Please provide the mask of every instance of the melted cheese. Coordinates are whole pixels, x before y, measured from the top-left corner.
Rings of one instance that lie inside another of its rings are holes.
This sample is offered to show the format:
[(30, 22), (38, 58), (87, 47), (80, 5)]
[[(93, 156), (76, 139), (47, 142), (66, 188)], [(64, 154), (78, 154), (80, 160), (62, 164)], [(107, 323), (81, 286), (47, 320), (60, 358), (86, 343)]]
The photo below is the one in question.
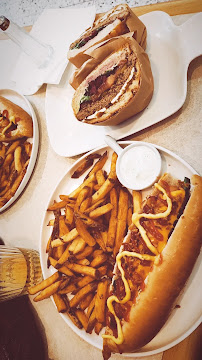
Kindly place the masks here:
[(153, 261), (157, 265), (160, 259), (160, 256), (157, 250), (151, 243), (148, 237), (144, 228), (140, 225), (139, 221), (142, 217), (150, 219), (155, 219), (164, 218), (168, 216), (171, 212), (172, 208), (172, 202), (164, 189), (160, 185), (156, 183), (155, 186), (158, 190), (162, 192), (167, 202), (167, 208), (164, 212), (155, 214), (149, 214), (143, 213), (139, 214), (134, 212), (132, 219), (133, 222), (139, 230), (141, 235), (147, 246), (156, 256), (152, 256), (147, 254), (141, 254), (134, 252), (124, 251), (118, 254), (116, 258), (116, 262), (119, 270), (120, 270), (122, 280), (124, 284), (125, 290), (125, 297), (120, 301), (117, 296), (113, 295), (108, 298), (107, 303), (108, 308), (115, 318), (117, 326), (117, 332), (118, 334), (117, 339), (115, 336), (107, 334), (102, 335), (103, 338), (107, 338), (113, 340), (117, 344), (122, 344), (124, 339), (123, 334), (121, 323), (120, 319), (117, 316), (114, 310), (113, 303), (114, 301), (118, 303), (123, 304), (130, 300), (131, 296), (131, 291), (127, 279), (125, 278), (125, 274), (121, 264), (121, 258), (125, 256), (129, 256), (136, 257), (141, 260), (146, 260)]

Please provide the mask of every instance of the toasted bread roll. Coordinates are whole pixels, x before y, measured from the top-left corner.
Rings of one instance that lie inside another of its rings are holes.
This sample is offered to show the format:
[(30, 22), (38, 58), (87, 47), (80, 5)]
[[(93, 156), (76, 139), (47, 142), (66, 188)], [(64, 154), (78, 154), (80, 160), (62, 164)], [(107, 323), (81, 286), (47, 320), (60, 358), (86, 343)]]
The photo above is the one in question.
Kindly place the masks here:
[[(165, 218), (154, 220), (154, 217), (146, 218), (142, 218), (142, 224), (147, 231), (146, 232), (153, 244), (156, 237), (153, 226), (158, 225), (155, 230), (164, 235), (162, 239), (155, 245), (160, 255), (155, 256), (155, 259), (160, 258), (156, 261), (144, 262), (135, 257), (126, 256), (131, 270), (135, 260), (136, 264), (131, 278), (124, 265), (125, 257), (121, 264), (125, 271), (125, 275), (131, 291), (131, 298), (124, 304), (117, 304), (115, 299), (113, 303), (120, 327), (117, 335), (117, 328), (113, 326), (110, 322), (105, 334), (103, 349), (104, 359), (109, 359), (111, 352), (133, 352), (145, 345), (154, 338), (165, 323), (170, 313), (177, 298), (184, 286), (192, 270), (200, 251), (202, 236), (202, 178), (197, 175), (193, 175), (191, 181), (193, 188), (188, 202), (186, 204), (187, 192), (183, 195), (183, 186), (177, 181), (173, 180), (169, 175), (162, 178), (159, 183), (165, 190), (172, 203), (170, 214)], [(159, 201), (163, 202), (166, 196), (158, 194), (157, 188), (150, 198), (148, 198), (141, 212), (148, 214), (149, 206), (153, 215), (161, 212), (159, 205)], [(130, 252), (134, 251), (134, 245), (138, 237), (137, 228), (133, 225), (128, 234), (120, 251), (120, 255), (129, 248)], [(181, 215), (171, 235), (165, 244), (167, 226), (174, 225), (176, 221), (174, 217)], [(138, 271), (138, 261), (141, 271), (139, 275), (145, 272), (146, 276), (142, 276), (144, 281), (136, 282), (136, 290), (134, 283), (134, 273)], [(112, 294), (118, 296), (119, 300), (124, 297), (124, 293), (112, 287)], [(143, 243), (143, 248), (135, 249), (136, 251), (154, 255), (150, 252), (147, 252)], [(120, 282), (120, 275), (116, 268), (116, 273), (115, 282)], [(139, 215), (134, 216), (136, 222)], [(169, 208), (169, 199), (168, 204), (167, 208)]]
[(123, 5), (118, 5), (106, 13), (97, 20), (95, 20), (92, 26), (88, 29), (76, 40), (71, 44), (69, 49), (68, 56), (69, 61), (73, 63), (76, 67), (80, 67), (88, 58), (85, 52), (87, 49), (96, 44), (116, 36), (122, 35), (129, 32), (134, 32), (134, 37), (139, 44), (145, 49), (146, 47), (146, 27), (132, 11), (127, 4), (121, 4)]
[[(131, 33), (110, 40), (100, 44), (90, 53), (92, 60), (87, 61), (84, 65), (80, 74), (77, 78), (79, 82), (84, 79), (81, 84), (77, 88), (72, 101), (72, 107), (75, 115), (78, 120), (89, 124), (100, 125), (116, 125), (120, 123), (141, 111), (147, 106), (151, 99), (153, 92), (153, 78), (149, 60), (147, 55), (134, 39)], [(89, 73), (85, 78), (86, 73)]]
[(0, 141), (12, 141), (24, 137), (33, 137), (33, 125), (31, 116), (23, 109), (9, 100), (1, 96), (0, 97)]

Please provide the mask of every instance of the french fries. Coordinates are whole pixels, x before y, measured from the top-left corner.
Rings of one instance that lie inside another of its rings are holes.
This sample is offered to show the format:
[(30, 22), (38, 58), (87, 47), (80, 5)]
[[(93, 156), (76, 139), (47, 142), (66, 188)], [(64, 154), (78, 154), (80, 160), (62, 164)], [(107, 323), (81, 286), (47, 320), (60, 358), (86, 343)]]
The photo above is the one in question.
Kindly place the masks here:
[(77, 292), (75, 296), (71, 299), (69, 303), (71, 308), (75, 308), (79, 303), (87, 294), (95, 291), (97, 287), (97, 282), (92, 282), (85, 286)]
[(61, 280), (60, 280), (58, 281), (57, 281), (52, 284), (40, 292), (33, 300), (36, 302), (46, 299), (55, 293), (56, 293), (59, 288), (60, 284), (61, 284)]
[[(113, 270), (115, 262), (115, 258), (127, 230), (131, 223), (132, 213), (133, 208), (137, 209), (141, 198), (138, 192), (131, 194), (118, 182), (116, 174), (116, 167), (117, 155), (113, 152), (109, 174), (103, 168), (108, 158), (107, 151), (101, 156), (97, 160), (81, 184), (69, 194), (61, 194), (58, 200), (49, 205), (47, 211), (53, 211), (54, 216), (48, 223), (48, 227), (52, 228), (50, 237), (47, 246), (48, 265), (56, 272), (36, 287), (30, 290), (30, 294), (40, 293), (33, 300), (39, 301), (53, 295), (58, 312), (65, 312), (79, 329), (83, 328), (86, 332), (99, 334), (102, 328), (106, 326), (106, 305), (109, 292), (109, 285), (113, 277)], [(72, 174), (72, 178), (81, 176), (87, 169), (94, 158), (90, 157), (81, 164)], [(16, 151), (18, 144), (13, 148), (12, 153)]]
[(56, 305), (58, 312), (62, 312), (63, 313), (67, 310), (67, 306), (65, 301), (63, 297), (58, 293), (54, 293), (53, 296), (54, 301)]
[(68, 262), (67, 267), (74, 272), (85, 275), (87, 275), (93, 278), (98, 279), (100, 278), (99, 270), (95, 269), (94, 267), (82, 265), (74, 263), (69, 263)]
[(30, 158), (32, 149), (32, 145), (24, 138), (11, 142), (7, 143), (0, 142), (0, 207), (4, 206), (15, 194), (23, 179), (26, 173)]
[(109, 224), (108, 232), (107, 237), (107, 243), (106, 245), (107, 251), (111, 252), (113, 249), (114, 244), (116, 235), (117, 225), (117, 218), (118, 202), (118, 198), (117, 191), (114, 187), (110, 192), (110, 201), (113, 207), (111, 213)]
[(117, 229), (116, 233), (115, 244), (113, 252), (114, 253), (114, 257), (116, 256), (122, 243), (124, 237), (126, 233), (127, 227), (127, 223), (128, 203), (128, 191), (127, 191), (122, 188), (120, 190), (118, 206), (117, 225)]
[(107, 296), (108, 286), (108, 281), (107, 279), (103, 279), (105, 280), (99, 282), (97, 289), (97, 294), (95, 300), (95, 316), (98, 322), (102, 324), (105, 322), (105, 313)]
[(88, 324), (88, 319), (85, 313), (82, 309), (78, 309), (75, 311), (76, 315), (83, 326), (85, 330), (87, 330)]
[(79, 178), (86, 170), (90, 168), (91, 165), (93, 165), (94, 160), (98, 158), (101, 158), (101, 155), (96, 153), (92, 154), (91, 154), (87, 156), (81, 164), (74, 172), (71, 177), (72, 178)]
[(94, 246), (96, 242), (94, 238), (91, 235), (87, 229), (87, 227), (80, 218), (77, 218), (76, 221), (76, 229), (78, 233), (85, 242), (90, 246)]
[(60, 274), (57, 272), (55, 273), (47, 279), (43, 280), (41, 283), (34, 286), (28, 290), (30, 295), (33, 295), (40, 291), (41, 291), (48, 287), (54, 283), (58, 280), (60, 279)]
[(141, 193), (138, 191), (134, 190), (132, 191), (133, 203), (133, 212), (139, 212), (140, 208), (141, 208), (142, 198)]

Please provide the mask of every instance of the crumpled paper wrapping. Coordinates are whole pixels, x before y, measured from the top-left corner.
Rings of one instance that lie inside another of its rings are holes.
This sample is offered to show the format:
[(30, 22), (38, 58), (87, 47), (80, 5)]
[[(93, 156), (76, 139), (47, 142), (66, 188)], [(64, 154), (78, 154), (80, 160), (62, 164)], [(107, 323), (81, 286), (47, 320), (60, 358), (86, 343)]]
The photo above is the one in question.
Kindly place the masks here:
[(116, 113), (106, 120), (103, 121), (103, 115), (94, 121), (85, 120), (84, 122), (103, 126), (111, 125), (110, 126), (119, 124), (143, 110), (149, 103), (152, 97), (154, 88), (153, 77), (148, 56), (142, 48), (133, 37), (133, 33), (129, 33), (121, 36), (116, 37), (96, 45), (92, 48), (88, 50), (89, 59), (83, 65), (76, 73), (71, 81), (71, 85), (75, 88), (77, 88), (72, 101), (73, 108), (75, 103), (75, 99), (79, 98), (78, 94), (80, 94), (84, 84), (83, 83), (87, 81), (87, 76), (102, 62), (113, 52), (115, 52), (119, 49), (127, 42), (134, 53), (135, 53), (140, 65), (140, 79), (139, 88), (132, 99), (128, 103), (121, 107)]
[(93, 23), (95, 15), (95, 5), (87, 8), (71, 8), (49, 9), (45, 9), (39, 17), (33, 26), (30, 35), (42, 42), (51, 46), (53, 50), (52, 58), (48, 65), (43, 67), (38, 67), (30, 56), (23, 52), (16, 52), (16, 45), (14, 44), (12, 55), (15, 59), (14, 67), (11, 74), (8, 76), (15, 82), (17, 90), (25, 95), (30, 95), (35, 93), (44, 83), (51, 84), (59, 84), (68, 63), (67, 54), (69, 46), (75, 37), (79, 35), (86, 27)]
[[(118, 5), (116, 6), (97, 20), (95, 20), (92, 26), (87, 29), (86, 30), (78, 39), (78, 40), (89, 30), (95, 28), (102, 25), (102, 21), (106, 20), (107, 15), (111, 12), (114, 11), (121, 6), (125, 6), (123, 7), (128, 11), (128, 15), (123, 21), (126, 25), (128, 29), (128, 32), (133, 32), (133, 35), (135, 39), (143, 48), (145, 51), (146, 45), (147, 32), (145, 26), (142, 22), (134, 13), (129, 7), (127, 4), (123, 4), (125, 5)], [(81, 48), (76, 50), (74, 49), (68, 51), (68, 60), (72, 63), (78, 68), (82, 66), (82, 65), (88, 58), (87, 52), (86, 52), (88, 48), (82, 49), (85, 47), (81, 47)], [(115, 36), (111, 33), (108, 33), (107, 35), (103, 37), (98, 41), (96, 41), (96, 37), (94, 38), (94, 42), (92, 46), (96, 45), (96, 44), (111, 38)]]

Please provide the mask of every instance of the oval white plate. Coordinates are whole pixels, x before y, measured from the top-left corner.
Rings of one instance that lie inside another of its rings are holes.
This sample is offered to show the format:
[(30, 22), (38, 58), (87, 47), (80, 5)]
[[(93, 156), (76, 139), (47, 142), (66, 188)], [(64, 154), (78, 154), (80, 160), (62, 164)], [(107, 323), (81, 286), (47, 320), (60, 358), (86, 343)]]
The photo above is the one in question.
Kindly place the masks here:
[[(182, 106), (186, 98), (187, 90), (187, 71), (190, 61), (202, 53), (201, 31), (202, 13), (195, 14), (190, 19), (180, 26), (176, 26), (170, 16), (164, 12), (158, 11), (154, 11), (141, 16), (140, 18), (147, 28), (147, 46), (146, 51), (150, 59), (154, 82), (154, 93), (151, 102), (143, 111), (124, 122), (116, 126), (99, 126), (87, 124), (78, 121), (73, 114), (71, 103), (74, 92), (74, 90), (69, 84), (69, 79), (75, 68), (69, 63), (64, 73), (59, 85), (48, 84), (46, 94), (46, 100), (45, 105), (47, 128), (51, 145), (56, 153), (62, 156), (74, 156), (85, 152), (104, 144), (104, 137), (107, 133), (117, 140), (136, 133), (141, 130), (153, 125), (173, 114)], [(61, 21), (65, 21), (64, 17)]]
[[(177, 344), (189, 335), (200, 324), (202, 311), (201, 307), (200, 288), (200, 281), (202, 274), (202, 264), (198, 258), (191, 275), (183, 291), (177, 300), (176, 304), (180, 305), (180, 308), (174, 309), (165, 325), (154, 339), (148, 344), (136, 353), (128, 354), (124, 354), (124, 356), (133, 357), (141, 357), (159, 353)], [(185, 176), (190, 177), (197, 172), (193, 168), (178, 156), (162, 147), (154, 145), (160, 152), (162, 159), (162, 173), (167, 172), (179, 179), (183, 180)], [(88, 154), (96, 152), (103, 153), (106, 149), (110, 155), (112, 151), (109, 147), (105, 146), (96, 149), (81, 157), (68, 171), (62, 178), (51, 195), (49, 203), (45, 206), (47, 210), (49, 204), (52, 204), (53, 200), (59, 201), (59, 194), (67, 194), (74, 190), (83, 180), (87, 172), (78, 179), (72, 179), (71, 176), (78, 166)], [(40, 242), (40, 253), (41, 263), (44, 279), (49, 276), (55, 271), (52, 267), (47, 270), (47, 262), (46, 245), (51, 233), (51, 228), (47, 224), (53, 215), (45, 210), (41, 231)], [(77, 334), (88, 343), (102, 350), (102, 339), (101, 335), (98, 336), (94, 333), (88, 334), (83, 330), (78, 329), (65, 314), (60, 314), (64, 320), (71, 328)], [(132, 141), (121, 141), (120, 144), (127, 145), (132, 143)], [(105, 170), (109, 170), (110, 160), (105, 165)], [(144, 197), (149, 190), (143, 192)]]
[(32, 145), (32, 150), (30, 159), (28, 167), (25, 175), (21, 183), (13, 197), (1, 208), (0, 209), (0, 213), (7, 209), (11, 204), (13, 204), (22, 192), (27, 184), (30, 178), (34, 168), (36, 161), (38, 152), (39, 140), (39, 135), (38, 124), (36, 116), (34, 111), (30, 103), (29, 102), (23, 95), (16, 91), (9, 89), (0, 89), (0, 95), (3, 96), (21, 107), (26, 111), (29, 113), (32, 118), (33, 124), (33, 138), (30, 138), (29, 141)]

